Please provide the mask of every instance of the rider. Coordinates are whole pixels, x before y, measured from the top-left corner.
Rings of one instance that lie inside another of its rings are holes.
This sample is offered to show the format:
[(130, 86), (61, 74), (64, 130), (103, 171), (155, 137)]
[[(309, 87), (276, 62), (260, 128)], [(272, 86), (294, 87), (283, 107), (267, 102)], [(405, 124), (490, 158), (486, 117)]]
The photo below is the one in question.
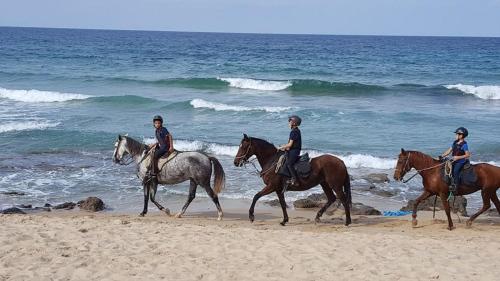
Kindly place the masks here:
[(294, 165), (297, 161), (300, 155), (301, 147), (301, 133), (299, 127), (301, 123), (301, 117), (293, 115), (288, 118), (289, 126), (291, 130), (289, 137), (288, 143), (279, 147), (278, 149), (283, 151), (287, 151), (287, 157), (286, 166), (292, 178), (288, 182), (289, 186), (298, 186), (298, 179), (297, 174), (294, 168)]
[(453, 170), (452, 168), (453, 180), (450, 191), (454, 194), (457, 192), (457, 188), (459, 184), (459, 178), (460, 172), (463, 167), (469, 160), (471, 154), (470, 154), (467, 142), (466, 143), (465, 139), (468, 135), (468, 131), (465, 127), (460, 127), (455, 130), (456, 140), (453, 142), (451, 147), (440, 156), (445, 157), (451, 153), (453, 157)]
[(153, 156), (152, 165), (151, 177), (153, 180), (157, 180), (158, 168), (158, 161), (163, 155), (172, 153), (174, 151), (173, 144), (173, 137), (169, 132), (163, 125), (163, 118), (157, 114), (153, 119), (153, 122), (155, 129), (156, 142), (149, 145), (150, 150), (151, 149), (156, 146), (156, 149)]

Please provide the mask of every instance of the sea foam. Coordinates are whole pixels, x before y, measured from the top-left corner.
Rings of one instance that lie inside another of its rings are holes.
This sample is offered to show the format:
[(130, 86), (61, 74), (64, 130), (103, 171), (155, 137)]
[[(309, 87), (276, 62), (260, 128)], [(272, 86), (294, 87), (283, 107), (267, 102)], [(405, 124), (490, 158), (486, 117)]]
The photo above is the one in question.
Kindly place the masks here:
[(1, 123), (0, 126), (0, 133), (10, 132), (15, 131), (36, 130), (43, 130), (49, 128), (58, 126), (60, 123), (56, 122), (40, 121), (32, 121), (34, 122), (27, 121), (23, 121), (21, 122), (11, 122)]
[(244, 111), (263, 111), (271, 113), (276, 113), (286, 111), (292, 109), (289, 107), (265, 107), (267, 106), (259, 107), (250, 107), (234, 105), (228, 105), (228, 104), (212, 102), (201, 99), (194, 99), (189, 103), (195, 108), (204, 108), (211, 109), (217, 111), (235, 111), (239, 112)]
[(57, 102), (61, 102), (73, 100), (80, 100), (89, 98), (90, 96), (79, 94), (68, 93), (64, 93), (49, 91), (42, 91), (33, 89), (31, 90), (14, 90), (10, 89), (0, 88), (0, 98), (3, 98), (22, 102), (33, 103)]
[[(201, 151), (219, 156), (224, 156), (235, 157), (239, 148), (238, 146), (199, 141), (179, 140), (174, 140), (174, 148), (181, 151)], [(337, 155), (329, 154), (341, 158), (348, 168), (367, 168), (388, 170), (394, 168), (396, 164), (396, 159), (385, 158), (364, 154)], [(315, 150), (303, 150), (302, 153), (308, 153), (312, 157), (317, 157), (328, 153)], [(144, 138), (143, 141), (148, 144), (155, 142), (154, 138)]]
[(229, 86), (232, 87), (246, 89), (251, 89), (265, 91), (278, 91), (283, 90), (293, 85), (293, 83), (289, 81), (282, 81), (262, 80), (246, 78), (216, 78), (222, 81), (229, 83)]
[(493, 99), (495, 100), (500, 99), (500, 86), (494, 85), (477, 86), (461, 84), (456, 84), (454, 85), (447, 85), (443, 86), (449, 89), (455, 89), (467, 94), (471, 94), (474, 95), (479, 98), (484, 99)]

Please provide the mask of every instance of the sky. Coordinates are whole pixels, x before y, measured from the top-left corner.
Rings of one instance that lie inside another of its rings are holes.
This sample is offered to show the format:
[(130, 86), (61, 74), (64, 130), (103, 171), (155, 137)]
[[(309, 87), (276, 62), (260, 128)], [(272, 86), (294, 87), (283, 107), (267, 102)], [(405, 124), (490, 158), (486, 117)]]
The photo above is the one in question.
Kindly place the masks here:
[(0, 26), (59, 27), (72, 28), (149, 30), (211, 32), (318, 34), (361, 35), (469, 36), (489, 36), (500, 37), (500, 0), (315, 0), (122, 0), (0, 0)]

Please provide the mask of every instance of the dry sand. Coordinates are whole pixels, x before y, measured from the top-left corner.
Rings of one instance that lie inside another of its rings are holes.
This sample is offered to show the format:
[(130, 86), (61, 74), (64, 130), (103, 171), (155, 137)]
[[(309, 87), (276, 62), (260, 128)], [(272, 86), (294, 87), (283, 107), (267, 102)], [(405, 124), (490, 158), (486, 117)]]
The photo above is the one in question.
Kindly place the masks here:
[(99, 214), (65, 211), (31, 215), (0, 215), (0, 280), (248, 280), (369, 280), (498, 280), (500, 273), (500, 218), (480, 217), (471, 229), (466, 229), (463, 221), (451, 232), (447, 230), (443, 214), (439, 213), (439, 220), (433, 221), (427, 212), (419, 212), (419, 228), (412, 228), (408, 216), (401, 218), (367, 217), (355, 216), (353, 225), (345, 228), (341, 217), (324, 217), (323, 223), (315, 224), (312, 220), (315, 213), (291, 211), (291, 223), (285, 227), (278, 226), (280, 219), (279, 210), (264, 213), (258, 210), (256, 223), (250, 224), (246, 218), (246, 211), (227, 213), (223, 221), (216, 221), (214, 212), (189, 214), (184, 218), (176, 219), (154, 211), (142, 219), (135, 215)]

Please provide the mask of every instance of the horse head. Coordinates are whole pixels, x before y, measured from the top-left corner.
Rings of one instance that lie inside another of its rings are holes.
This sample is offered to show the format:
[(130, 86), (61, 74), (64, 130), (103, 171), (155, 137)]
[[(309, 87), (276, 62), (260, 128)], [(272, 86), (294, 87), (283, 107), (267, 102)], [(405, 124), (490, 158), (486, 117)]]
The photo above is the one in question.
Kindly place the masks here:
[(406, 151), (402, 148), (400, 153), (399, 155), (394, 174), (394, 179), (398, 181), (401, 181), (407, 172), (411, 170), (410, 157), (410, 152)]
[(127, 138), (124, 136), (118, 135), (118, 137), (114, 145), (115, 147), (113, 155), (113, 161), (114, 163), (123, 164), (124, 158), (129, 152), (127, 146)]
[(244, 134), (242, 139), (237, 153), (234, 160), (234, 165), (238, 167), (241, 167), (244, 163), (248, 161), (249, 158), (255, 154), (252, 144), (251, 138)]

